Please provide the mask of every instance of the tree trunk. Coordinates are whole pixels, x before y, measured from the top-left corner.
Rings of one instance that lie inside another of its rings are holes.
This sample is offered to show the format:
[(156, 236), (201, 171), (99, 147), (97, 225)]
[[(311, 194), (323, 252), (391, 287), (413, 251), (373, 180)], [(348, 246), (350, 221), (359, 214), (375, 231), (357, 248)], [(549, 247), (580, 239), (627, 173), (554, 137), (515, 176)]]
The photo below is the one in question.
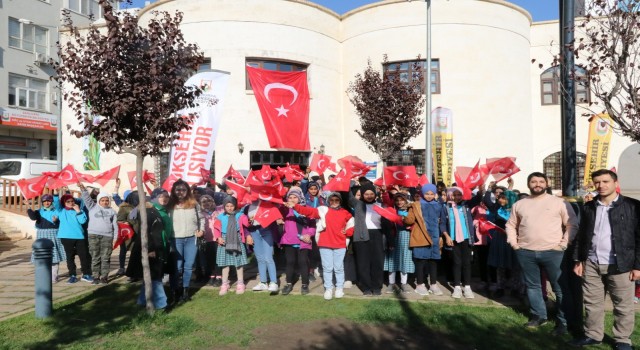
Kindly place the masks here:
[(136, 185), (138, 190), (139, 200), (138, 212), (140, 219), (140, 226), (141, 248), (142, 257), (143, 277), (146, 302), (146, 309), (149, 315), (154, 315), (153, 295), (152, 282), (151, 278), (148, 254), (148, 242), (146, 200), (145, 188), (143, 182), (143, 165), (144, 157), (139, 150), (136, 150)]

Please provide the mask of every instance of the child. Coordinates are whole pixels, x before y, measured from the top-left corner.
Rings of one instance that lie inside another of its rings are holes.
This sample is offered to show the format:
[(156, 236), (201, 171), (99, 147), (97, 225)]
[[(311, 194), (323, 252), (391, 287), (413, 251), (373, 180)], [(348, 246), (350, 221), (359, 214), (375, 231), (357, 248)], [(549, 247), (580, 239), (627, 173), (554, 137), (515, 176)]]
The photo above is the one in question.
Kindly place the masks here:
[(204, 235), (200, 238), (198, 238), (198, 249), (199, 269), (203, 280), (209, 278), (209, 284), (214, 287), (220, 287), (222, 284), (220, 267), (216, 265), (216, 254), (217, 248), (214, 237), (213, 232), (215, 224), (215, 219), (221, 212), (216, 211), (214, 198), (208, 194), (204, 194), (200, 196), (201, 213), (201, 217), (205, 222), (205, 226)]
[[(488, 256), (488, 265), (496, 270), (497, 284), (492, 286), (491, 290), (494, 294), (495, 299), (504, 296), (504, 290), (507, 285), (508, 278), (513, 276), (513, 268), (516, 263), (517, 258), (513, 249), (507, 242), (507, 238), (506, 233), (493, 230)], [(517, 195), (513, 192), (498, 186), (503, 192), (496, 195), (496, 204), (486, 200), (487, 196), (485, 196), (485, 203), (494, 217), (496, 225), (504, 230), (511, 213), (511, 208), (517, 199)]]
[[(214, 236), (218, 244), (216, 255), (216, 262), (218, 266), (222, 267), (222, 284), (220, 288), (219, 295), (226, 295), (230, 288), (229, 276), (230, 266), (235, 266), (238, 280), (236, 288), (236, 294), (243, 294), (245, 290), (245, 285), (243, 277), (243, 266), (247, 264), (247, 255), (245, 245), (245, 234), (244, 227), (248, 225), (248, 218), (241, 211), (237, 211), (237, 202), (234, 197), (228, 196), (223, 200), (224, 212), (218, 215), (214, 225)], [(252, 236), (246, 235), (246, 243), (250, 245), (253, 244)]]
[[(294, 210), (290, 208), (283, 207), (281, 210), (284, 220), (284, 225), (283, 234), (280, 243), (285, 252), (286, 262), (286, 284), (282, 291), (282, 295), (287, 295), (292, 291), (294, 274), (296, 262), (301, 275), (302, 284), (301, 289), (301, 294), (305, 295), (309, 293), (309, 272), (308, 263), (309, 253), (312, 247), (312, 240), (315, 235), (315, 221), (305, 217)], [(292, 186), (286, 196), (289, 203), (304, 205), (306, 204), (302, 191), (299, 187)]]
[[(54, 243), (52, 259), (52, 282), (57, 284), (58, 278), (59, 262), (66, 260), (66, 255), (61, 242), (58, 237), (59, 219), (58, 221), (59, 212), (53, 204), (53, 196), (49, 194), (44, 194), (41, 198), (42, 205), (40, 209), (36, 211), (29, 209), (27, 211), (29, 218), (35, 222), (37, 239), (45, 238), (50, 240)], [(32, 254), (31, 262), (33, 263), (33, 256)]]
[(316, 233), (316, 240), (320, 251), (325, 291), (324, 296), (325, 301), (333, 299), (333, 278), (334, 272), (336, 281), (335, 298), (342, 298), (344, 295), (343, 287), (344, 285), (344, 267), (343, 262), (346, 249), (346, 238), (353, 235), (354, 227), (354, 221), (352, 215), (345, 209), (341, 207), (341, 195), (337, 192), (330, 192), (327, 197), (328, 206), (321, 206), (317, 208), (306, 207), (301, 205), (290, 202), (285, 203), (286, 206), (293, 209), (297, 212), (310, 218), (318, 219)]
[(84, 235), (83, 224), (87, 223), (87, 216), (80, 208), (71, 194), (64, 194), (61, 198), (60, 202), (59, 217), (60, 224), (58, 232), (58, 236), (64, 248), (67, 259), (67, 264), (69, 275), (68, 284), (77, 283), (75, 258), (76, 252), (80, 259), (83, 274), (81, 280), (87, 282), (93, 282), (90, 263), (90, 259), (87, 242)]
[[(312, 171), (310, 175), (311, 181), (307, 185), (307, 191), (305, 195), (305, 200), (306, 206), (316, 208), (325, 204), (324, 198), (320, 196), (321, 185), (312, 179), (319, 175), (311, 176)], [(312, 239), (312, 247), (309, 253), (309, 267), (310, 273), (309, 277), (311, 282), (314, 282), (320, 275), (319, 269), (321, 262), (319, 250), (316, 241)], [(315, 220), (310, 220), (309, 224), (313, 229), (314, 234), (315, 232)], [(345, 289), (346, 288), (346, 281), (345, 284)]]
[(447, 203), (447, 212), (449, 227), (451, 234), (453, 262), (454, 290), (451, 296), (454, 298), (461, 298), (463, 295), (461, 285), (464, 284), (464, 297), (467, 298), (475, 298), (470, 286), (471, 274), (471, 248), (475, 241), (475, 233), (472, 216), (470, 210), (464, 203), (462, 199), (463, 195), (463, 190), (458, 187), (451, 187), (447, 192), (449, 201)]
[[(436, 199), (437, 187), (432, 184), (425, 184), (421, 189), (422, 197), (419, 202), (414, 202), (408, 210), (407, 215), (404, 219), (404, 223), (408, 225), (412, 225), (411, 231), (410, 246), (412, 247), (416, 270), (416, 293), (424, 296), (430, 293), (438, 296), (444, 294), (437, 284), (437, 263), (441, 258), (441, 240), (445, 240), (449, 247), (452, 243), (447, 231), (446, 220), (446, 215), (444, 206)], [(426, 272), (427, 268), (431, 284), (429, 289), (424, 285)]]
[[(384, 269), (389, 272), (389, 285), (386, 293), (395, 293), (394, 287), (396, 282), (396, 272), (400, 271), (401, 281), (401, 292), (409, 293), (411, 290), (407, 283), (408, 273), (415, 273), (415, 265), (411, 258), (412, 254), (409, 244), (410, 238), (410, 228), (401, 221), (396, 224), (396, 234), (394, 248), (387, 253), (385, 260)], [(409, 204), (407, 195), (397, 192), (393, 197), (397, 214), (401, 217), (406, 217)]]
[(102, 283), (108, 284), (108, 276), (110, 269), (110, 258), (112, 251), (114, 237), (114, 233), (118, 233), (117, 216), (116, 211), (110, 207), (110, 195), (105, 192), (100, 192), (97, 196), (97, 204), (87, 190), (80, 182), (78, 186), (81, 190), (81, 196), (84, 203), (88, 210), (89, 216), (88, 226), (87, 230), (88, 234), (89, 249), (92, 261), (92, 270), (97, 272), (97, 276), (91, 283), (95, 285)]

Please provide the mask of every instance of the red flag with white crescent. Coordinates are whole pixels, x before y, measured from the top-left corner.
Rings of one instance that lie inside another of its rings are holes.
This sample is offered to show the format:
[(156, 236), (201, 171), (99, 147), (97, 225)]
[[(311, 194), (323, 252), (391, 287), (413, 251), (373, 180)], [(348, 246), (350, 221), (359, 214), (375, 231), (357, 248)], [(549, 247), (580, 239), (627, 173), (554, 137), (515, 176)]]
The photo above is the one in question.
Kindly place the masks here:
[(492, 222), (482, 218), (477, 221), (478, 225), (478, 229), (479, 233), (485, 235), (489, 235), (490, 237), (490, 231), (493, 230), (506, 234), (505, 230), (501, 228)]
[(306, 151), (310, 149), (309, 134), (309, 93), (307, 83), (307, 71), (287, 72), (271, 71), (247, 66), (246, 70), (262, 117), (270, 147), (277, 149), (301, 150)]
[(173, 174), (170, 174), (164, 182), (162, 186), (162, 188), (166, 190), (167, 192), (171, 192), (173, 184), (180, 178)]
[(279, 219), (282, 219), (282, 215), (279, 210), (277, 206), (270, 202), (266, 201), (260, 201), (256, 212), (254, 216), (254, 221), (258, 222), (262, 227), (266, 228), (275, 221)]
[(351, 171), (349, 167), (343, 168), (340, 172), (323, 187), (323, 191), (349, 191), (351, 182), (352, 175)]
[(384, 181), (386, 185), (398, 185), (408, 187), (414, 187), (418, 185), (419, 181), (416, 170), (415, 166), (389, 166), (384, 168)]
[(398, 215), (396, 209), (392, 207), (382, 207), (378, 205), (373, 205), (373, 210), (388, 220), (397, 224), (402, 224), (403, 222), (402, 217)]
[(88, 182), (101, 184), (99, 185), (104, 186), (110, 181), (114, 180), (118, 177), (120, 169), (120, 165), (117, 166), (94, 176), (87, 174), (78, 174), (84, 179)]
[(309, 167), (312, 171), (316, 171), (320, 174), (322, 174), (329, 168), (332, 163), (331, 162), (331, 158), (333, 157), (323, 154), (313, 154), (313, 156)]
[(269, 186), (268, 184), (263, 186), (251, 186), (251, 196), (252, 200), (258, 200), (281, 204), (283, 203), (281, 193), (278, 187)]
[(363, 177), (368, 173), (371, 168), (367, 165), (359, 158), (355, 156), (345, 156), (345, 157), (338, 159), (337, 163), (343, 168), (348, 168), (351, 174), (351, 177)]
[(483, 184), (484, 183), (483, 178), (482, 169), (481, 171), (479, 160), (477, 163), (472, 169), (468, 175), (465, 181), (465, 186), (470, 189), (478, 186)]
[(58, 174), (55, 181), (50, 185), (50, 189), (56, 189), (65, 186), (78, 183), (79, 181), (79, 175), (72, 165), (69, 164), (63, 168)]
[(32, 199), (40, 195), (43, 191), (47, 183), (49, 176), (43, 175), (38, 177), (30, 179), (22, 179), (18, 180), (16, 184), (19, 188), (22, 195), (27, 199)]
[(430, 182), (426, 175), (427, 174), (422, 174), (419, 179), (418, 182), (418, 183), (420, 186), (424, 186), (425, 184), (429, 184)]
[(114, 243), (113, 249), (115, 249), (119, 246), (126, 241), (134, 237), (134, 231), (132, 225), (127, 222), (117, 222), (118, 228), (118, 232), (116, 241)]
[(229, 169), (225, 175), (223, 175), (223, 178), (227, 178), (231, 177), (235, 182), (240, 184), (244, 184), (245, 180), (244, 175), (243, 177), (241, 173), (234, 169), (232, 165), (230, 165)]
[(497, 158), (487, 159), (487, 165), (491, 174), (496, 182), (498, 182), (502, 180), (512, 176), (516, 173), (520, 171), (520, 169), (515, 163), (515, 157), (505, 157), (496, 159)]

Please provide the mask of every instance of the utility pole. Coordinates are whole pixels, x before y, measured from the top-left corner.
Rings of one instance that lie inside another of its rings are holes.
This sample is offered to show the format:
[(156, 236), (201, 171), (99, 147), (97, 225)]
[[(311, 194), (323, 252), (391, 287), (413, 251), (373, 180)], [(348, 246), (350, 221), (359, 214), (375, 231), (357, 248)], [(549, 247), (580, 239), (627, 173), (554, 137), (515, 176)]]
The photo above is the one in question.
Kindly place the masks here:
[(560, 55), (562, 58), (560, 62), (561, 80), (561, 136), (562, 158), (562, 196), (576, 196), (578, 184), (577, 180), (576, 147), (576, 128), (575, 105), (575, 84), (574, 77), (575, 67), (574, 54), (571, 48), (574, 42), (575, 0), (560, 0)]

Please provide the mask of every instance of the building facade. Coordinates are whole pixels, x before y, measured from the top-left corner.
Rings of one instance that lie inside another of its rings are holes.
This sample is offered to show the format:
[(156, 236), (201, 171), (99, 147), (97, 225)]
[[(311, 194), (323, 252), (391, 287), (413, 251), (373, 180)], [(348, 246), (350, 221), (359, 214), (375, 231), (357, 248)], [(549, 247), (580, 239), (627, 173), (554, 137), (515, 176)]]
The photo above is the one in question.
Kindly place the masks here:
[[(307, 69), (310, 94), (310, 152), (320, 151), (337, 158), (347, 155), (357, 155), (366, 161), (380, 161), (354, 132), (359, 126), (359, 120), (346, 92), (355, 75), (364, 71), (369, 60), (382, 71), (389, 68), (381, 65), (383, 54), (407, 76), (411, 77), (410, 62), (426, 55), (426, 30), (425, 1), (388, 0), (370, 4), (341, 15), (309, 1), (299, 0), (160, 0), (143, 8), (139, 13), (141, 26), (153, 15), (153, 11), (184, 12), (182, 29), (187, 40), (198, 44), (209, 61), (205, 69), (215, 69), (231, 73), (216, 148), (213, 169), (220, 177), (231, 164), (237, 169), (249, 169), (263, 162), (278, 163), (305, 159), (304, 154), (288, 154), (270, 150), (256, 101), (246, 76), (245, 65), (285, 71)], [(454, 166), (473, 166), (480, 159), (508, 156), (517, 157), (517, 164), (523, 170), (515, 176), (517, 187), (525, 190), (526, 173), (543, 170), (553, 174), (553, 187), (559, 189), (560, 107), (552, 73), (530, 61), (550, 63), (558, 47), (558, 21), (535, 23), (524, 9), (503, 0), (432, 0), (432, 67), (433, 107), (445, 107), (453, 111), (454, 137)], [(577, 150), (586, 154), (588, 123), (582, 114), (588, 104), (578, 103)], [(425, 147), (424, 132), (410, 142), (410, 149), (397, 157), (397, 162), (416, 160)], [(609, 166), (617, 166), (619, 156), (632, 142), (614, 134), (610, 148)], [(64, 134), (65, 162), (81, 162), (79, 141)], [(63, 105), (63, 125), (72, 122), (73, 113)], [(579, 92), (578, 99), (587, 101), (590, 97), (587, 90)], [(158, 159), (155, 169), (161, 172), (163, 161)]]

